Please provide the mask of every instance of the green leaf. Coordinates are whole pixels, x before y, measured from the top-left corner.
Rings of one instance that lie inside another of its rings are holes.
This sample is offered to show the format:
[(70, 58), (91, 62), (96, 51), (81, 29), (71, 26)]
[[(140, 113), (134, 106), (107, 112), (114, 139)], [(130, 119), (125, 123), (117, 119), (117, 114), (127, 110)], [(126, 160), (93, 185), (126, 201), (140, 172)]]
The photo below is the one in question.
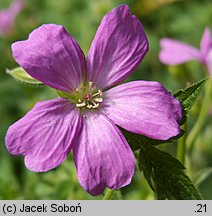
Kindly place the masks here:
[(144, 176), (152, 190), (155, 191), (151, 177), (152, 175), (153, 168), (152, 164), (150, 160), (148, 160), (148, 156), (147, 158), (145, 153), (144, 155), (142, 151), (140, 151), (139, 156), (139, 165), (138, 163), (140, 171), (143, 171)]
[(35, 79), (28, 74), (23, 68), (19, 67), (13, 69), (12, 70), (6, 69), (6, 73), (10, 75), (17, 80), (25, 84), (36, 86), (41, 86), (45, 85), (41, 82)]
[(207, 79), (204, 79), (182, 90), (177, 91), (174, 95), (181, 103), (183, 108), (183, 118), (180, 124), (184, 124), (186, 121), (187, 116), (191, 108), (195, 102), (197, 100), (203, 86), (203, 85)]
[(189, 178), (184, 172), (184, 167), (177, 159), (173, 157), (169, 154), (158, 149), (151, 145), (143, 145), (140, 151), (139, 158), (139, 167), (141, 171), (143, 171), (145, 177), (148, 183), (153, 190), (156, 194), (159, 199), (165, 199), (188, 200), (197, 200), (202, 199), (202, 197), (194, 186), (192, 182)]

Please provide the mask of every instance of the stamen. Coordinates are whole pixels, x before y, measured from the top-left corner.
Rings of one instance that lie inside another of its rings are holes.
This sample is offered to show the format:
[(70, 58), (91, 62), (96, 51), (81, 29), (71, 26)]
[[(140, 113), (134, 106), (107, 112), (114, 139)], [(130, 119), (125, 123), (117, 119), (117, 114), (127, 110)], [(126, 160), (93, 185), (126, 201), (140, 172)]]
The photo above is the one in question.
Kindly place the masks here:
[(81, 108), (85, 107), (87, 104), (84, 102), (80, 103), (78, 103), (77, 102), (76, 107)]
[(94, 98), (94, 101), (98, 103), (104, 102), (103, 101), (103, 99), (101, 98)]
[(76, 90), (78, 97), (76, 105), (76, 107), (81, 108), (95, 109), (99, 107), (101, 102), (103, 102), (102, 93), (103, 92), (99, 89), (96, 89), (92, 82), (88, 82), (87, 86), (81, 86), (78, 88)]
[(93, 105), (91, 106), (96, 106), (96, 103), (94, 101), (90, 101), (90, 103)]
[(89, 103), (86, 107), (89, 109), (93, 108), (92, 107), (91, 103), (90, 105)]
[(97, 93), (93, 94), (92, 97), (95, 97), (99, 95), (102, 96), (102, 91), (99, 89)]
[(95, 109), (99, 107), (99, 103), (97, 104), (92, 106), (93, 109)]
[(92, 82), (89, 82), (88, 85), (90, 91), (92, 87)]

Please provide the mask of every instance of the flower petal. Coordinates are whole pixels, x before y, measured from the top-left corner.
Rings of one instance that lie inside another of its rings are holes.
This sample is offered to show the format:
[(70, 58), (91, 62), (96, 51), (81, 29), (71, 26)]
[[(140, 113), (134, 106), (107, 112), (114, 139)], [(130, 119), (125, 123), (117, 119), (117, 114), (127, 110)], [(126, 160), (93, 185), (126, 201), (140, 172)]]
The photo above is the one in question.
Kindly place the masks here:
[(98, 29), (88, 54), (87, 60), (87, 77), (88, 81), (93, 81), (98, 88), (104, 89), (120, 82), (127, 78), (141, 62), (148, 50), (148, 41), (142, 26), (138, 18), (130, 13), (129, 7), (126, 5), (122, 5), (110, 11), (103, 19)]
[(212, 49), (212, 38), (209, 28), (205, 28), (201, 41), (200, 46), (200, 53), (202, 61), (202, 63), (206, 63), (206, 58), (210, 49)]
[(209, 73), (209, 77), (210, 75), (212, 78), (212, 48), (208, 53), (208, 54), (206, 58), (206, 65)]
[(120, 85), (109, 90), (104, 93), (104, 113), (116, 124), (131, 132), (141, 134), (147, 136), (151, 138), (162, 140), (166, 140), (179, 134), (180, 128), (178, 123), (182, 116), (181, 112), (181, 107), (180, 102), (169, 93), (160, 83), (156, 82), (136, 81)]
[(8, 8), (0, 11), (0, 36), (4, 36), (10, 33), (12, 27), (14, 23), (16, 17), (20, 12), (23, 8), (24, 4), (23, 0), (14, 0)]
[(53, 99), (53, 100), (37, 103), (33, 109), (29, 112), (21, 119), (12, 125), (8, 130), (6, 137), (6, 146), (9, 152), (12, 154), (18, 155), (21, 154), (25, 156), (25, 164), (27, 168), (33, 171), (38, 172), (44, 172), (54, 168), (61, 164), (65, 160), (71, 149), (76, 141), (78, 135), (81, 128), (81, 119), (78, 112), (70, 102), (66, 100), (62, 99)]
[(105, 116), (97, 113), (86, 113), (86, 117), (84, 119), (84, 123), (83, 128), (79, 142), (73, 149), (74, 153), (74, 157), (76, 165), (78, 178), (80, 183), (86, 191), (93, 195), (98, 195), (103, 192), (106, 186), (112, 189), (118, 189), (129, 184), (134, 173), (135, 163), (134, 156), (130, 147), (118, 128)]
[(13, 17), (17, 16), (22, 9), (23, 9), (24, 5), (24, 0), (14, 0), (11, 4), (10, 6), (10, 10), (12, 14)]
[(180, 64), (193, 60), (200, 60), (199, 51), (198, 49), (189, 45), (176, 40), (165, 38), (160, 41), (161, 50), (159, 54), (159, 58), (162, 63), (170, 65), (175, 65)]
[(67, 91), (72, 90), (77, 88), (79, 84), (83, 81), (84, 77), (84, 56), (79, 46), (75, 40), (67, 33), (63, 26), (52, 24), (43, 25), (32, 32), (29, 36), (28, 40), (22, 41), (17, 42), (12, 45), (13, 55), (16, 61), (34, 78), (41, 81), (47, 85), (53, 88), (63, 91)]

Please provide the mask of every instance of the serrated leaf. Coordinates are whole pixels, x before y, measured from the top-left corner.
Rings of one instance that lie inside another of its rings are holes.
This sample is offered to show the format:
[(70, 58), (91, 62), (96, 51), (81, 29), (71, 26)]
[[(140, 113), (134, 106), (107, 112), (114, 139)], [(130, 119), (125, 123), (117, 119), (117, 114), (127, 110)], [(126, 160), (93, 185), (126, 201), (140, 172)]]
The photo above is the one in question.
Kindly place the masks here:
[(201, 91), (203, 85), (207, 79), (204, 79), (194, 84), (193, 85), (181, 90), (177, 91), (174, 95), (181, 103), (183, 108), (183, 118), (180, 124), (182, 124), (181, 125), (185, 123), (187, 115), (191, 108), (198, 98), (199, 95)]
[(35, 79), (28, 74), (23, 68), (19, 67), (13, 69), (12, 70), (6, 69), (6, 73), (10, 75), (17, 80), (21, 82), (29, 85), (37, 86), (41, 86), (45, 85), (41, 82)]
[(166, 164), (166, 166), (171, 168), (174, 169), (180, 170), (184, 170), (185, 168), (176, 158), (172, 157), (169, 153), (165, 152), (153, 147), (150, 147), (149, 154), (154, 160), (155, 165), (162, 163), (162, 164)]
[(151, 145), (144, 145), (139, 155), (139, 167), (141, 171), (143, 171), (145, 177), (148, 183), (153, 190), (157, 195), (158, 199), (166, 199), (187, 200), (193, 200), (202, 199), (201, 196), (189, 178), (184, 172), (184, 167), (177, 159), (173, 157), (169, 154), (158, 149)]
[(192, 182), (186, 174), (182, 171), (168, 169), (164, 166), (158, 166), (158, 168), (156, 169), (161, 170), (159, 171), (165, 175), (160, 176), (155, 180), (158, 182), (159, 182), (161, 188), (166, 192), (167, 196), (167, 198), (172, 197), (175, 199), (180, 200), (197, 200), (202, 199), (201, 196), (197, 190), (194, 186)]
[(202, 86), (205, 82), (208, 79), (204, 79), (196, 83), (191, 86), (190, 86), (185, 89), (177, 91), (174, 95), (176, 98), (180, 100), (184, 108), (188, 110), (191, 108), (197, 99), (201, 90)]
[(152, 180), (151, 178), (152, 174), (153, 167), (151, 161), (149, 160), (148, 159), (145, 155), (144, 153), (143, 155), (143, 151), (140, 151), (139, 154), (139, 161), (140, 159), (139, 168), (142, 172), (143, 171), (144, 176), (152, 190), (155, 191)]

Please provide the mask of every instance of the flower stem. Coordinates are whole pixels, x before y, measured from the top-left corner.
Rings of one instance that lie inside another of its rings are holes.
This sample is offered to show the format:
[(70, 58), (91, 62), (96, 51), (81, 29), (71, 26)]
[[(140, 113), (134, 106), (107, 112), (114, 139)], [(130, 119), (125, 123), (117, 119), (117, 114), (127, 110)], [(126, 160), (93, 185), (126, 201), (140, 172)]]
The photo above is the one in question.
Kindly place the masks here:
[[(177, 159), (183, 164), (185, 163), (186, 149), (186, 134), (185, 134), (178, 140), (177, 153)], [(182, 127), (183, 130), (186, 131), (186, 122)]]
[(112, 198), (113, 194), (114, 191), (110, 189), (107, 189), (105, 194), (103, 198), (103, 200), (110, 200)]
[(205, 94), (200, 111), (197, 120), (188, 136), (186, 142), (187, 148), (190, 148), (194, 140), (198, 134), (201, 130), (208, 115), (210, 105), (211, 101), (212, 85), (212, 78), (208, 79), (205, 85)]

